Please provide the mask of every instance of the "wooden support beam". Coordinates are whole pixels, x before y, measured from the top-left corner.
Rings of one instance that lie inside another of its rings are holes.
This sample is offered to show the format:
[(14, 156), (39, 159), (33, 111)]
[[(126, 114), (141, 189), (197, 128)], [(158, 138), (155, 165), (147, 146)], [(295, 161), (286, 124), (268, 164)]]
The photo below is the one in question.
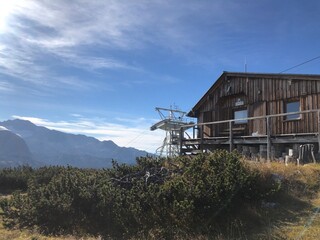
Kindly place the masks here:
[(318, 122), (318, 153), (320, 153), (320, 111), (317, 112)]
[(270, 162), (271, 158), (270, 160), (271, 156), (270, 157), (271, 153), (270, 155), (271, 152), (271, 128), (270, 117), (268, 117), (266, 118), (267, 126), (267, 162)]
[(201, 125), (200, 132), (201, 143), (200, 146), (200, 150), (203, 150), (203, 146), (204, 134), (204, 125)]
[[(235, 127), (235, 119), (225, 120), (210, 122), (200, 122), (202, 123), (184, 125), (182, 130), (193, 128), (193, 139), (183, 139), (182, 142), (183, 148), (189, 145), (197, 145), (199, 150), (204, 150), (212, 145), (216, 146), (219, 145), (229, 146), (229, 150), (232, 151), (236, 145), (248, 145), (252, 144), (259, 145), (267, 145), (267, 160), (269, 161), (273, 159), (272, 144), (301, 144), (310, 143), (319, 145), (319, 155), (320, 153), (320, 109), (312, 109), (312, 110), (290, 113), (285, 113), (246, 118), (244, 119), (249, 120), (266, 119), (266, 135), (248, 136), (239, 135), (236, 129), (241, 130), (239, 127)], [(311, 113), (317, 114), (317, 119), (311, 119), (317, 121), (314, 126), (318, 126), (318, 130), (313, 128), (311, 133), (307, 128), (304, 133), (298, 132), (287, 131), (281, 134), (277, 134), (277, 131), (272, 132), (274, 127), (280, 128), (275, 123), (282, 117), (290, 115), (301, 114), (308, 114)], [(204, 130), (206, 126), (210, 126), (212, 125), (217, 127), (218, 134), (206, 137)], [(221, 129), (218, 128), (222, 123), (230, 125), (224, 130), (225, 134), (221, 135)], [(183, 134), (187, 134), (187, 132), (183, 132)], [(273, 122), (276, 125), (272, 125)]]
[(229, 123), (229, 143), (230, 143), (229, 147), (229, 151), (232, 152), (233, 150), (233, 146), (234, 148), (233, 143), (233, 136), (232, 127), (233, 123), (231, 120)]

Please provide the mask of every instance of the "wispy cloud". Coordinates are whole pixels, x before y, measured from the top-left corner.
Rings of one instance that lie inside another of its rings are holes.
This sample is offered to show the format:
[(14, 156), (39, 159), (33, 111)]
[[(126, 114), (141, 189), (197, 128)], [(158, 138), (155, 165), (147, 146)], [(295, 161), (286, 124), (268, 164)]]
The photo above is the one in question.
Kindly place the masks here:
[[(76, 47), (94, 46), (109, 49), (118, 49), (128, 51), (136, 49), (144, 48), (150, 44), (169, 48), (175, 51), (179, 49), (186, 48), (197, 44), (194, 34), (190, 30), (197, 30), (192, 24), (185, 24), (185, 20), (204, 11), (202, 4), (188, 1), (188, 4), (182, 6), (180, 1), (149, 1), (145, 0), (133, 1), (110, 0), (108, 1), (66, 1), (62, 0), (50, 1), (34, 1), (20, 1), (16, 3), (15, 8), (11, 17), (11, 28), (8, 32), (27, 44), (52, 52), (69, 57), (65, 55), (65, 50), (76, 51)], [(107, 58), (107, 65), (118, 67), (120, 63), (108, 65), (116, 60)], [(220, 4), (215, 4), (211, 9), (217, 8), (214, 17), (221, 9)], [(98, 58), (98, 63), (102, 60)]]
[[(181, 81), (168, 75), (157, 76), (138, 61), (129, 61), (130, 57), (142, 51), (158, 48), (183, 56), (186, 62), (193, 63), (197, 62), (206, 65), (213, 65), (211, 58), (202, 53), (197, 54), (197, 47), (206, 33), (198, 29), (200, 23), (204, 23), (208, 27), (218, 27), (227, 26), (234, 29), (234, 18), (226, 15), (223, 1), (203, 4), (189, 0), (184, 4), (177, 0), (169, 1), (152, 1), (142, 0), (134, 1), (116, 0), (100, 1), (72, 0), (68, 1), (60, 0), (50, 1), (23, 0), (14, 2), (10, 8), (10, 15), (7, 21), (7, 30), (1, 33), (0, 44), (0, 72), (37, 86), (50, 88), (55, 87), (73, 88), (79, 90), (92, 89), (93, 83), (87, 84), (87, 79), (66, 75), (66, 72), (72, 72), (73, 68), (93, 75), (98, 74), (106, 70), (127, 71), (134, 71), (142, 76), (139, 80), (122, 78), (122, 85), (130, 87), (152, 82), (176, 83)], [(214, 42), (218, 35), (210, 38)], [(197, 19), (196, 23), (189, 19)], [(113, 84), (111, 79), (109, 85)], [(145, 80), (149, 77), (150, 81)]]
[(39, 64), (35, 64), (36, 59), (35, 52), (28, 47), (14, 44), (8, 44), (0, 43), (0, 71), (5, 74), (11, 76), (33, 83), (42, 84), (41, 79), (43, 79), (45, 75), (47, 68)]
[(76, 53), (69, 50), (63, 50), (58, 51), (53, 51), (52, 54), (54, 54), (58, 57), (60, 58), (67, 63), (75, 67), (76, 67), (89, 70), (110, 69), (122, 69), (139, 71), (138, 67), (130, 66), (130, 65), (110, 57), (109, 58), (105, 57), (99, 57), (91, 56), (86, 54)]
[(144, 118), (128, 119), (121, 118), (115, 119), (120, 123), (113, 123), (100, 118), (85, 118), (77, 114), (74, 114), (74, 121), (51, 121), (47, 119), (33, 117), (19, 116), (14, 115), (12, 118), (27, 120), (37, 125), (46, 127), (50, 129), (75, 134), (82, 134), (94, 137), (102, 141), (105, 140), (113, 140), (117, 145), (125, 147), (132, 147), (153, 153), (162, 143), (164, 136), (163, 132), (159, 131), (150, 132), (150, 127), (154, 120), (148, 120)]
[[(66, 47), (71, 47), (81, 45), (97, 44), (117, 46), (121, 48), (127, 48), (133, 40), (124, 37), (124, 33), (133, 29), (142, 23), (134, 16), (135, 9), (139, 8), (140, 4), (126, 1), (68, 1), (59, 0), (55, 1), (23, 1), (17, 6), (16, 13), (21, 19), (26, 18), (39, 26), (38, 30), (42, 32), (38, 34), (29, 34), (27, 39), (31, 42), (48, 49), (52, 48), (56, 49)], [(42, 34), (44, 29), (48, 33), (45, 35)]]
[(9, 83), (4, 81), (0, 81), (0, 92), (13, 92), (14, 90), (12, 84)]
[[(41, 94), (53, 92), (56, 89), (63, 89), (84, 90), (101, 89), (108, 90), (113, 89), (109, 86), (102, 86), (91, 80), (83, 77), (81, 78), (76, 75), (61, 74), (45, 63), (48, 57), (48, 54), (38, 54), (38, 50), (35, 50), (31, 47), (24, 44), (9, 44), (5, 45), (0, 43), (0, 73), (9, 76), (14, 77), (17, 81), (21, 81), (19, 88), (23, 84), (31, 84), (30, 91), (36, 91), (35, 87), (37, 88), (41, 88)], [(90, 59), (83, 60), (82, 57), (78, 57), (78, 65), (82, 65), (86, 68), (94, 68), (103, 67), (107, 68), (108, 64), (106, 60), (96, 59), (96, 63), (94, 60)], [(76, 57), (72, 57), (70, 61), (77, 61)], [(110, 62), (110, 66), (118, 64), (115, 62)], [(34, 93), (38, 95), (40, 94)]]
[[(172, 53), (181, 55), (187, 63), (211, 66), (218, 61), (217, 58), (222, 58), (229, 55), (235, 49), (251, 49), (250, 36), (262, 37), (278, 35), (267, 31), (263, 28), (257, 29), (250, 26), (268, 21), (272, 13), (266, 10), (266, 14), (254, 15), (257, 19), (253, 22), (247, 11), (253, 12), (259, 7), (264, 6), (263, 3), (242, 4), (237, 1), (195, 1), (187, 0), (182, 2), (178, 0), (167, 1), (163, 0), (150, 1), (146, 0), (129, 1), (125, 0), (67, 0), (44, 1), (30, 0), (20, 0), (11, 5), (8, 26), (5, 32), (1, 33), (0, 48), (1, 55), (0, 66), (3, 73), (44, 84), (38, 78), (44, 74), (48, 75), (57, 74), (47, 65), (41, 64), (49, 58), (57, 58), (64, 67), (69, 66), (91, 71), (97, 71), (105, 69), (142, 71), (142, 67), (129, 61), (124, 57), (152, 47), (164, 49)], [(137, 85), (142, 81), (136, 81)], [(222, 47), (227, 50), (221, 51)]]
[[(0, 32), (1, 36), (0, 41), (0, 73), (4, 74), (37, 86), (50, 88), (55, 87), (78, 87), (82, 90), (89, 84), (83, 84), (84, 81), (77, 77), (72, 76), (68, 77), (61, 71), (68, 67), (75, 67), (85, 71), (92, 71), (104, 69), (121, 69), (139, 71), (138, 67), (129, 65), (129, 64), (110, 55), (105, 55), (99, 56), (84, 49), (89, 46), (112, 48), (117, 47), (122, 48), (129, 45), (130, 38), (123, 37), (122, 32), (130, 26), (124, 27), (129, 23), (128, 16), (124, 18), (128, 23), (124, 22), (118, 14), (122, 16), (120, 9), (126, 9), (115, 2), (106, 3), (98, 1), (91, 2), (83, 1), (41, 1), (17, 1), (12, 7), (10, 17), (6, 31)], [(62, 82), (66, 84), (59, 84)]]

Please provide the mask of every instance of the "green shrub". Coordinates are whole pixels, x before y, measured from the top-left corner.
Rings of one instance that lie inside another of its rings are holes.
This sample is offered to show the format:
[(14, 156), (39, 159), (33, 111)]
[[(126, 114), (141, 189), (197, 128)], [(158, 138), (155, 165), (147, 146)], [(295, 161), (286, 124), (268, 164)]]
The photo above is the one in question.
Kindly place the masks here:
[(25, 166), (20, 166), (22, 167), (0, 169), (0, 192), (5, 193), (9, 193), (13, 191), (18, 190), (26, 191), (27, 189), (27, 183), (34, 171), (31, 167)]
[(15, 193), (12, 198), (1, 203), (7, 226), (37, 227), (41, 232), (59, 234), (89, 234), (115, 238), (128, 238), (134, 236), (148, 236), (155, 233), (164, 238), (191, 233), (214, 231), (214, 227), (224, 219), (247, 203), (257, 201), (265, 195), (255, 185), (259, 180), (261, 176), (247, 167), (235, 152), (217, 151), (208, 155), (199, 155), (195, 157), (181, 157), (170, 159), (139, 158), (135, 166), (120, 165), (113, 161), (113, 168), (100, 170), (90, 170), (67, 167), (45, 168), (34, 170), (33, 177), (28, 180), (27, 194)]

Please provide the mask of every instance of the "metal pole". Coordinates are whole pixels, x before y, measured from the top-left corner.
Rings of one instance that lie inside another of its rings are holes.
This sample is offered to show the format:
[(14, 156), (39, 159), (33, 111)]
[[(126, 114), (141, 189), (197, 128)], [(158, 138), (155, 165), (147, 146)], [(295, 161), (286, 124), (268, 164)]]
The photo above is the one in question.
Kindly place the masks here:
[(195, 126), (193, 126), (192, 130), (193, 128), (193, 139), (195, 139), (195, 135), (196, 137), (195, 132)]
[(180, 146), (178, 147), (180, 147), (179, 152), (180, 157), (182, 154), (182, 150), (183, 142), (184, 134), (183, 127), (180, 127), (180, 131), (179, 136), (180, 144), (179, 142)]

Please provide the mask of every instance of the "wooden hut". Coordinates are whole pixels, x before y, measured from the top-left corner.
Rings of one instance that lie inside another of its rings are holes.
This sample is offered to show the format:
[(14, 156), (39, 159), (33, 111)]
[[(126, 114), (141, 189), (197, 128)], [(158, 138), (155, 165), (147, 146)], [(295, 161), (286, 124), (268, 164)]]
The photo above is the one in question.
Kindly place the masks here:
[(181, 137), (181, 153), (188, 153), (196, 150), (201, 151), (211, 150), (216, 148), (227, 147), (231, 150), (237, 148), (244, 152), (257, 153), (267, 152), (268, 157), (280, 157), (286, 153), (288, 154), (288, 149), (293, 149), (296, 155), (300, 144), (313, 143), (318, 150), (319, 123), (320, 95), (320, 75), (296, 74), (247, 73), (229, 72), (224, 72), (192, 109), (188, 114), (189, 117), (197, 118), (197, 123), (194, 127), (193, 137)]

